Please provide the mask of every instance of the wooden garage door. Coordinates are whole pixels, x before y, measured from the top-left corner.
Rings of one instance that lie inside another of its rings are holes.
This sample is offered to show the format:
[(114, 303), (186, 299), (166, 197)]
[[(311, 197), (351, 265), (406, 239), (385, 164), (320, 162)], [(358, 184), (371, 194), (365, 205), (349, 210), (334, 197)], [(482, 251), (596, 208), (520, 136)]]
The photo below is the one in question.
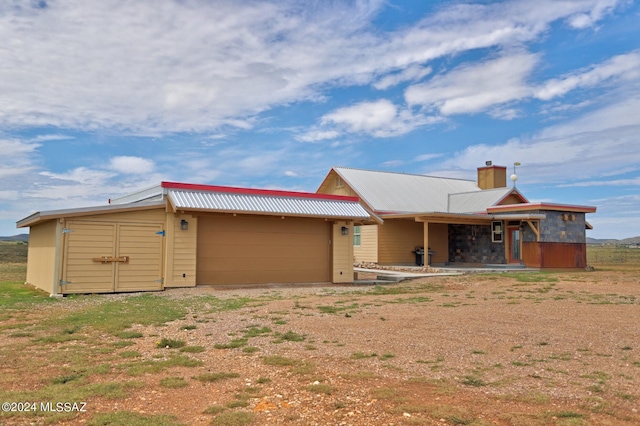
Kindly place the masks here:
[(199, 216), (198, 228), (197, 284), (245, 284), (327, 282), (331, 280), (330, 267), (330, 224), (322, 220), (303, 218), (285, 218), (266, 216), (233, 215)]
[(101, 222), (68, 221), (66, 227), (64, 247), (62, 293), (100, 293), (120, 291), (162, 290), (162, 251), (163, 245), (162, 224), (125, 224)]

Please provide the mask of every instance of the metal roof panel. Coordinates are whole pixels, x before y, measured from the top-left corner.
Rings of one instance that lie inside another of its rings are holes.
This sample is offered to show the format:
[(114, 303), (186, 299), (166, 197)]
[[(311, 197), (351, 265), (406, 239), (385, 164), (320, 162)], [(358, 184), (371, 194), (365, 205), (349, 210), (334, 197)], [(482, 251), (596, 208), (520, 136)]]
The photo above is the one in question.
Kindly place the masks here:
[(437, 177), (421, 175), (363, 170), (358, 169), (335, 167), (336, 172), (374, 211), (387, 212), (409, 212), (448, 211), (448, 198), (449, 194), (465, 192), (482, 192), (474, 181), (460, 179)]
[(356, 201), (346, 200), (309, 198), (300, 198), (282, 195), (252, 194), (222, 192), (180, 190), (168, 189), (169, 198), (176, 209), (222, 211), (269, 214), (295, 215), (325, 217), (369, 219), (371, 215)]

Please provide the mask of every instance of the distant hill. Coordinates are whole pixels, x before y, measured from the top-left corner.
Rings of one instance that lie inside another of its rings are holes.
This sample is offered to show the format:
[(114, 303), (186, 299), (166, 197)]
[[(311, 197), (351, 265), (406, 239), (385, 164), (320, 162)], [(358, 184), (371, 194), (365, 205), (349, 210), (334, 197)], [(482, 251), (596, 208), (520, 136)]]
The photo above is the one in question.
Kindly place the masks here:
[(19, 241), (28, 242), (29, 240), (29, 234), (20, 234), (18, 235), (6, 237), (0, 237), (0, 241)]
[(633, 237), (619, 240), (617, 239), (596, 239), (587, 237), (586, 241), (588, 245), (589, 244), (598, 244), (621, 245), (640, 245), (640, 236)]

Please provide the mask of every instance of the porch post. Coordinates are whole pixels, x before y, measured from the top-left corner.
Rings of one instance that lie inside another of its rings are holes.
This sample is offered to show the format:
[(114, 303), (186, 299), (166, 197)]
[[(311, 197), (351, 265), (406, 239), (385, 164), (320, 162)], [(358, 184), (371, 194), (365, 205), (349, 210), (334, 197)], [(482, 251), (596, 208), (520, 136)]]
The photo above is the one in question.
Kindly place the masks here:
[(429, 254), (428, 256), (429, 250), (429, 222), (425, 221), (424, 223), (423, 221), (423, 235), (424, 257), (424, 265), (427, 266), (428, 264)]

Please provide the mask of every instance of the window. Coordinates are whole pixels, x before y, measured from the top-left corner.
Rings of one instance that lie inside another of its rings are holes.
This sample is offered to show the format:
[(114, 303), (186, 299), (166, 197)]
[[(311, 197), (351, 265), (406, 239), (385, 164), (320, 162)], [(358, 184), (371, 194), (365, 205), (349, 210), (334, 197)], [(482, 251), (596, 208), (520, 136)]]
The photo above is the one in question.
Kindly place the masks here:
[(336, 175), (335, 184), (336, 188), (341, 188), (343, 187), (343, 183), (341, 177), (337, 176)]
[(502, 221), (493, 221), (492, 224), (492, 242), (503, 242), (503, 230)]
[(353, 244), (355, 245), (353, 246), (360, 246), (361, 244), (361, 226), (357, 225), (353, 227), (354, 240)]

